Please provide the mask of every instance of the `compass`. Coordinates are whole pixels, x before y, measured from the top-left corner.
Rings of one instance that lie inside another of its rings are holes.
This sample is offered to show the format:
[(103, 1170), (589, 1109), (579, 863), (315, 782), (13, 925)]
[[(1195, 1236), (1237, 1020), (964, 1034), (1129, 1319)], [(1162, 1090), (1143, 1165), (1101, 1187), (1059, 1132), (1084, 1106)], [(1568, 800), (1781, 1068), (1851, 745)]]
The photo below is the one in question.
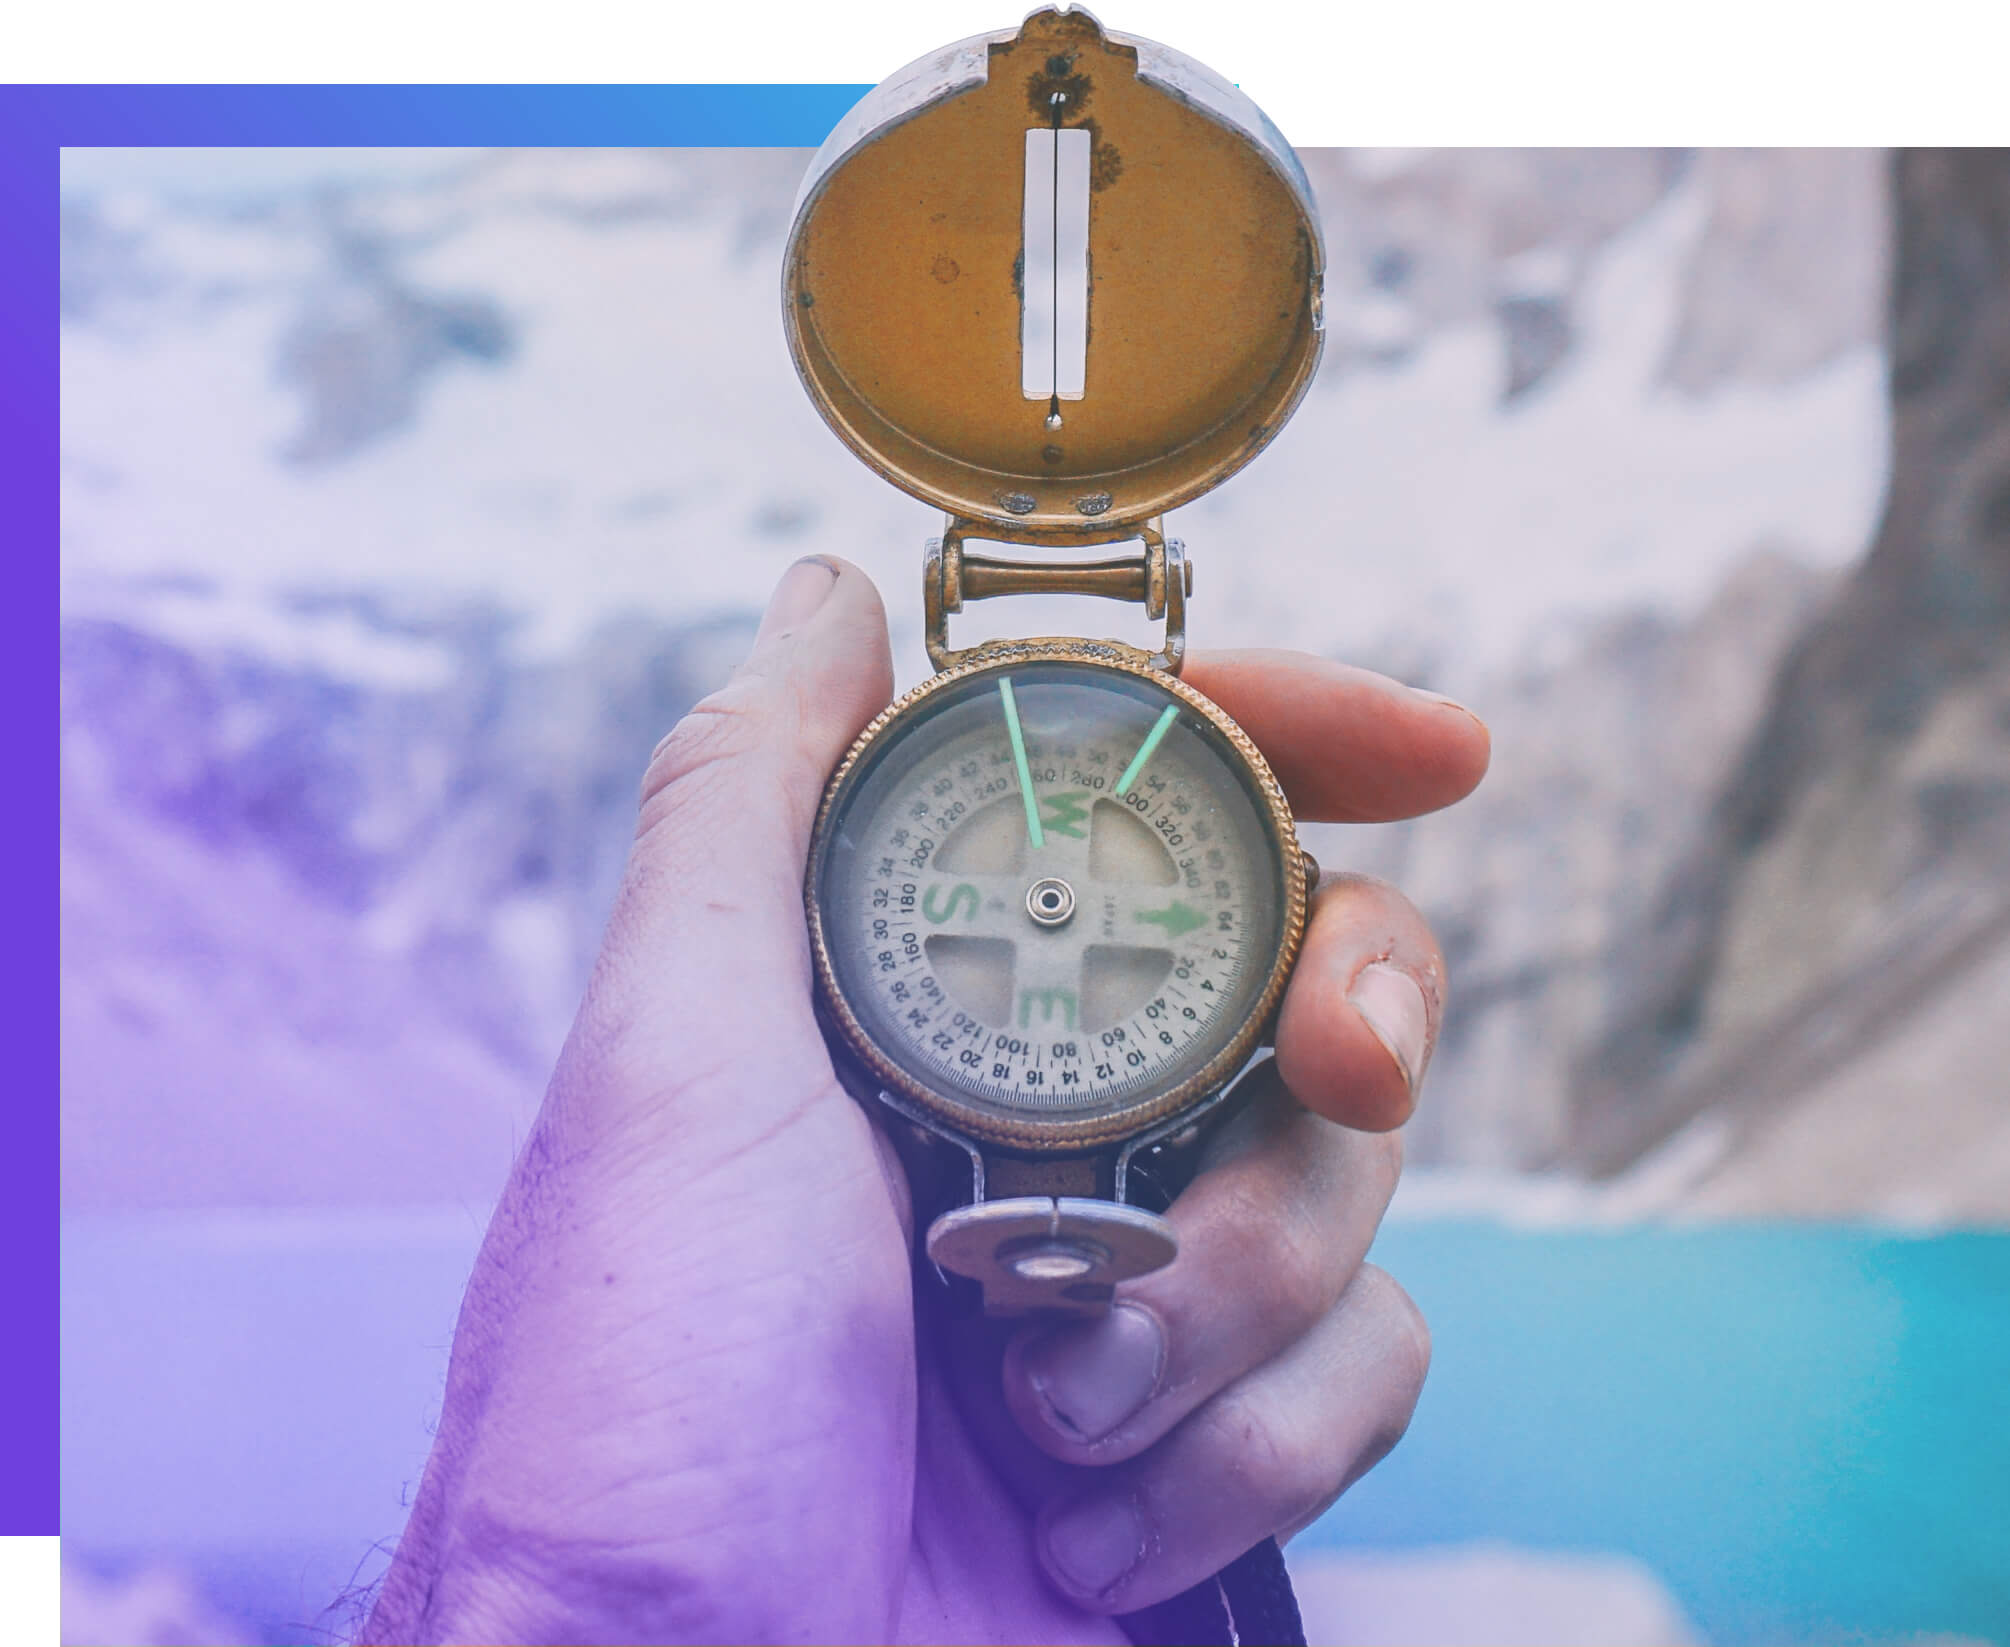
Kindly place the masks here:
[[(895, 74), (853, 110), (815, 158), (798, 201), (783, 265), (789, 346), (809, 395), (838, 435), (883, 476), (946, 512), (921, 561), (927, 650), (938, 671), (867, 726), (829, 781), (815, 827), (805, 889), (820, 1012), (839, 1072), (860, 1097), (893, 1113), (906, 1147), (967, 1164), (925, 1235), (935, 1264), (980, 1283), (993, 1313), (1105, 1308), (1116, 1284), (1168, 1263), (1177, 1249), (1170, 1223), (1143, 1202), (1163, 1157), (1189, 1148), (1264, 1038), (1299, 950), (1315, 868), (1298, 844), (1288, 803), (1260, 753), (1225, 711), (1180, 679), (1193, 570), (1161, 516), (1240, 470), (1275, 434), (1309, 384), (1320, 350), (1323, 253), (1309, 186), (1287, 144), (1237, 88), (1175, 51), (1110, 32), (1077, 9), (1035, 11), (1017, 31), (960, 42)], [(948, 623), (969, 602), (1026, 593), (1135, 602), (1165, 633), (1155, 651), (1084, 634), (950, 645)]]

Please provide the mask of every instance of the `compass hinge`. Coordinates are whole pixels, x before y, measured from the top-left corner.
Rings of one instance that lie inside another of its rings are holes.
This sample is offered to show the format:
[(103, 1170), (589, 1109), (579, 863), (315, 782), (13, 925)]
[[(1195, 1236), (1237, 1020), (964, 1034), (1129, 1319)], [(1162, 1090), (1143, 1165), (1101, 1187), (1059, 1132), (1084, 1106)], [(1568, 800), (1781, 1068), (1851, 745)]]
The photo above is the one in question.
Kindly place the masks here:
[[(977, 649), (952, 650), (947, 641), (947, 616), (961, 611), (965, 602), (1011, 595), (1074, 594), (1141, 604), (1152, 621), (1165, 620), (1163, 648), (1148, 661), (1169, 673), (1178, 675), (1185, 650), (1185, 604), (1192, 587), (1192, 570), (1179, 540), (1166, 538), (1156, 521), (1126, 529), (1124, 540), (1138, 545), (1138, 552), (1090, 560), (1011, 560), (965, 551), (964, 538), (987, 530), (979, 524), (952, 518), (940, 539), (930, 539), (925, 549), (923, 578), (927, 652), (938, 670), (947, 669)], [(1096, 538), (1070, 540), (1095, 544)]]

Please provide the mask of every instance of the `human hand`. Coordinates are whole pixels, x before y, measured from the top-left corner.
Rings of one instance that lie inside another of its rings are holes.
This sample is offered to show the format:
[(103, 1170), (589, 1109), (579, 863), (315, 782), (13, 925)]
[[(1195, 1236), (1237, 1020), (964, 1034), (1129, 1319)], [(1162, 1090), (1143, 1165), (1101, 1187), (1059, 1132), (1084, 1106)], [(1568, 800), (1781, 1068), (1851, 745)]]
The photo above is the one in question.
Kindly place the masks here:
[[(892, 691), (884, 610), (856, 568), (809, 559), (784, 576), (742, 670), (665, 738), (650, 763), (632, 855), (582, 1007), (488, 1232), (460, 1313), (439, 1428), (412, 1514), (364, 1632), (366, 1642), (1125, 1641), (1113, 1617), (1184, 1591), (1269, 1534), (1295, 1532), (1386, 1451), (1405, 1427), (1429, 1357), (1424, 1326), (1396, 1284), (1362, 1261), (1398, 1173), (1399, 1143), (1443, 1008), (1443, 963), (1422, 918), (1392, 889), (1360, 878), (1327, 877), (1252, 1101), (1208, 1143), (1199, 1175), (1169, 1211), (1182, 1248), (1173, 1266), (1124, 1288), (1108, 1317), (1069, 1325), (952, 1320), (914, 1293), (909, 1187), (889, 1143), (838, 1083), (814, 1019), (800, 884), (824, 778)], [(1234, 716), (1265, 751), (1301, 819), (1364, 821), (1432, 810), (1466, 794), (1486, 767), (1485, 729), (1455, 704), (1300, 654), (1195, 654), (1183, 676)]]

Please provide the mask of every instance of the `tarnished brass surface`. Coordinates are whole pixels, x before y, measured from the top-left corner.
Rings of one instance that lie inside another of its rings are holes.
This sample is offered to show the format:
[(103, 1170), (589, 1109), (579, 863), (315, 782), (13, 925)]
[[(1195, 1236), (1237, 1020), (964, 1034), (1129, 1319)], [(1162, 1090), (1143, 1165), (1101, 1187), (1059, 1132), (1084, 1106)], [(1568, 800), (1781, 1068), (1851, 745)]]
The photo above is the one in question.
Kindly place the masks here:
[[(974, 600), (1022, 594), (1079, 594), (1135, 603), (1148, 603), (1151, 581), (1150, 556), (1116, 557), (1087, 563), (1017, 562), (965, 553), (961, 557), (961, 599)], [(1162, 616), (1162, 610), (1147, 615)]]
[(1007, 560), (968, 553), (963, 546), (967, 534), (989, 530), (970, 521), (950, 520), (942, 537), (925, 545), (923, 571), (925, 642), (931, 661), (941, 670), (975, 656), (982, 648), (952, 649), (947, 642), (947, 619), (967, 601), (1027, 594), (1075, 594), (1143, 604), (1149, 620), (1166, 620), (1165, 642), (1156, 654), (1133, 653), (1168, 674), (1179, 674), (1185, 651), (1185, 602), (1193, 587), (1191, 570), (1180, 541), (1166, 538), (1157, 522), (1130, 529), (1125, 535), (1141, 544), (1140, 553), (1097, 560)]
[[(943, 77), (920, 106), (856, 136), (855, 145), (812, 175), (784, 257), (784, 307), (790, 347), (814, 402), (850, 447), (897, 485), (1008, 542), (1136, 525), (1207, 490), (1255, 456), (1296, 406), (1318, 361), (1323, 251), (1301, 174), (1253, 107), (1247, 127), (1226, 112), (1247, 101), (1202, 68), (1161, 49), (1108, 34), (1082, 10), (1034, 12), (1017, 33), (950, 49), (934, 65)], [(1091, 131), (1089, 344), (1085, 398), (1066, 402), (1062, 427), (1046, 427), (1047, 404), (1021, 392), (1023, 135), (1059, 107), (1063, 124)], [(1141, 77), (1141, 52), (1170, 77)]]
[[(1306, 878), (1289, 803), (1260, 751), (1241, 728), (1211, 700), (1152, 663), (1137, 648), (1068, 638), (990, 642), (900, 697), (863, 730), (828, 781), (815, 824), (803, 892), (819, 998), (847, 1046), (881, 1084), (960, 1134), (978, 1142), (1029, 1152), (1079, 1152), (1117, 1143), (1205, 1101), (1231, 1080), (1257, 1048), (1280, 1000), (1303, 939), (1308, 907)], [(1280, 942), (1261, 991), (1242, 1027), (1201, 1070), (1179, 1085), (1111, 1114), (1075, 1119), (1010, 1117), (945, 1096), (916, 1080), (882, 1053), (850, 1007), (839, 987), (817, 892), (835, 813), (864, 754), (880, 737), (899, 738), (903, 722), (942, 689), (980, 673), (1049, 661), (1086, 664), (1147, 678), (1214, 725), (1250, 772), (1279, 875), (1275, 892), (1282, 905)]]

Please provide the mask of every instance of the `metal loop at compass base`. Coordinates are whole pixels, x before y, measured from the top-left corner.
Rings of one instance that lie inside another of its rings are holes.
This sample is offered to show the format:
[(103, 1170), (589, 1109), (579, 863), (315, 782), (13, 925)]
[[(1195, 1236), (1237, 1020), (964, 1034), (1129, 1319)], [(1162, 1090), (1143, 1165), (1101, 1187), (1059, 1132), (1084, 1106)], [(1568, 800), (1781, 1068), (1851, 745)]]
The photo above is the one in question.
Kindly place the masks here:
[(1177, 1257), (1178, 1240), (1167, 1219), (1135, 1207), (1087, 1198), (1035, 1196), (984, 1202), (945, 1213), (928, 1229), (926, 1253), (938, 1267), (981, 1283), (986, 1315), (1007, 1316), (1046, 1310), (1082, 1315), (1097, 1315), (1109, 1307), (1115, 1285), (1156, 1271)]

